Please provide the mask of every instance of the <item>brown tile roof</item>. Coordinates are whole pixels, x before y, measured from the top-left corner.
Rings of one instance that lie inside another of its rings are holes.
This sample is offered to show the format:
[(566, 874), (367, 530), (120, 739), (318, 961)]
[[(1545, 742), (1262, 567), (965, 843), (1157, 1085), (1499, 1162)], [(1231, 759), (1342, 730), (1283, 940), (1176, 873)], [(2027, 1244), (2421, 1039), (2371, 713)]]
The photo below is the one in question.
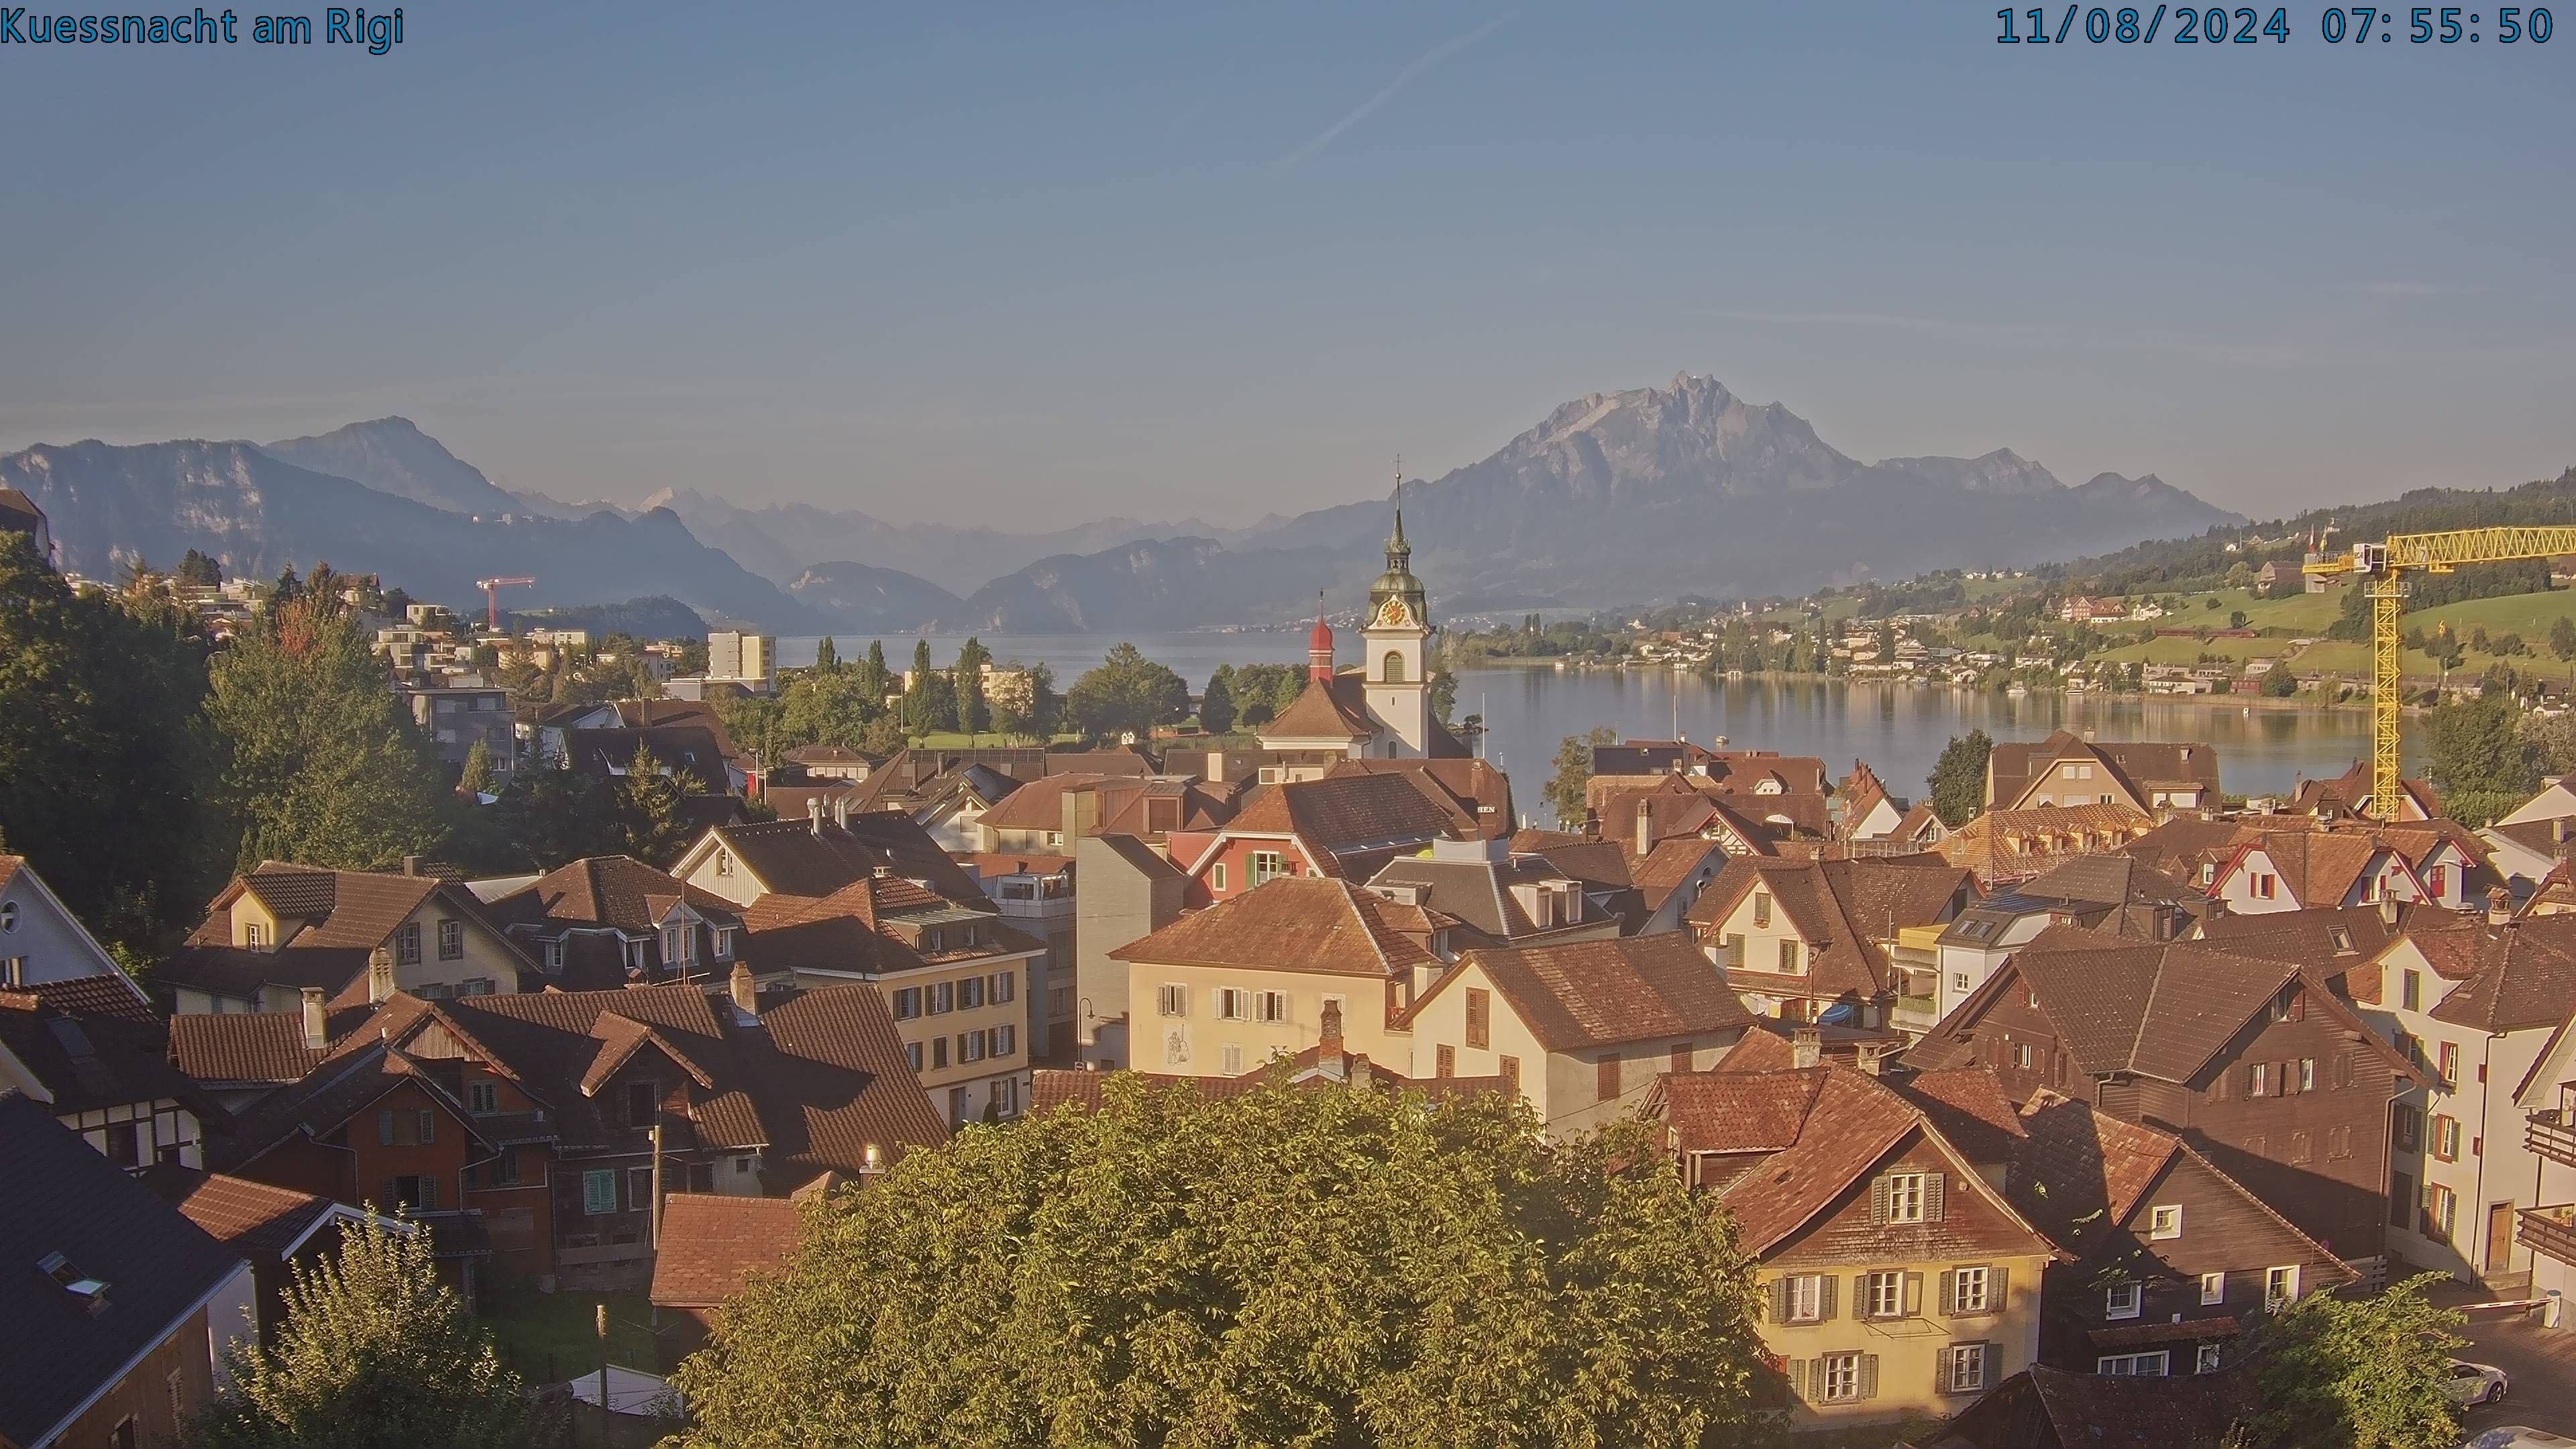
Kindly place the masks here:
[(1371, 737), (1378, 731), (1364, 709), (1360, 676), (1335, 676), (1328, 680), (1311, 680), (1293, 703), (1257, 731), (1264, 742), (1272, 738), (1325, 738), (1355, 739)]
[(1469, 757), (1450, 758), (1337, 760), (1326, 770), (1325, 779), (1364, 775), (1397, 775), (1406, 778), (1452, 817), (1454, 834), (1499, 839), (1512, 833), (1515, 817), (1508, 775), (1483, 760)]
[[(242, 1167), (293, 1140), (327, 1137), (399, 1087), (414, 1085), (447, 1108), (451, 1117), (469, 1134), (480, 1138), (474, 1121), (439, 1080), (440, 1073), (390, 1042), (370, 1036), (342, 1043), (340, 1054), (325, 1059), (306, 1077), (260, 1099), (235, 1119), (231, 1140), (209, 1144), (208, 1160), (219, 1168)], [(398, 994), (387, 1006), (409, 1000)]]
[(2144, 861), (2162, 872), (2199, 884), (2203, 866), (2224, 866), (2249, 842), (2259, 837), (2263, 828), (2236, 821), (2177, 815), (2120, 847), (2121, 854)]
[(2558, 1027), (2576, 1001), (2576, 915), (2518, 918), (2498, 927), (2478, 921), (2445, 933), (2456, 954), (2462, 947), (2474, 951), (2475, 969), (2466, 982), (2446, 995), (2428, 1014), (2436, 1020), (2494, 1034)]
[(336, 1204), (330, 1198), (227, 1175), (186, 1168), (175, 1164), (158, 1164), (140, 1174), (145, 1184), (218, 1242), (255, 1264), (275, 1264), (283, 1261), (331, 1217)]
[(167, 1064), (159, 1023), (137, 1023), (127, 1011), (101, 1015), (61, 1010), (37, 993), (0, 990), (0, 1045), (53, 1098), (49, 1106), (59, 1115), (191, 1095), (193, 1084)]
[(2259, 848), (2270, 861), (2291, 897), (2303, 907), (2339, 907), (2380, 854), (2391, 847), (2371, 832), (2298, 830), (2266, 832), (2247, 847), (2247, 853)]
[(1260, 786), (1251, 792), (1225, 831), (1230, 834), (1284, 834), (1296, 837), (1327, 875), (1366, 875), (1383, 861), (1372, 857), (1421, 846), (1439, 838), (1460, 839), (1471, 836), (1453, 809), (1444, 807), (1403, 774), (1357, 774)]
[(864, 878), (820, 898), (769, 894), (745, 910), (743, 956), (760, 973), (798, 970), (885, 975), (920, 967), (1037, 950), (1044, 946), (988, 912), (965, 923), (975, 927), (975, 943), (926, 950), (912, 939), (921, 927), (902, 924), (913, 918), (956, 914), (958, 907), (930, 890), (902, 878)]
[(1658, 842), (1648, 855), (1634, 863), (1630, 876), (1649, 910), (1659, 909), (1672, 893), (1697, 875), (1713, 856), (1722, 857), (1722, 851), (1717, 842), (1692, 838), (1677, 838)]
[(1059, 831), (1063, 828), (1063, 803), (1066, 796), (1096, 792), (1106, 777), (1097, 774), (1059, 773), (1023, 784), (985, 811), (980, 823), (992, 830)]
[[(397, 928), (434, 896), (459, 918), (481, 922), (499, 936), (500, 929), (480, 902), (460, 884), (429, 874), (339, 871), (266, 860), (219, 893), (201, 922), (156, 973), (156, 983), (166, 987), (189, 987), (237, 998), (265, 985), (340, 991), (365, 970), (368, 953), (388, 942)], [(254, 951), (231, 946), (231, 906), (244, 892), (253, 896), (279, 921), (278, 936), (268, 949)], [(520, 946), (503, 936), (505, 946), (528, 972), (535, 968)]]
[(1511, 836), (1510, 848), (1514, 853), (1540, 855), (1568, 875), (1597, 886), (1625, 889), (1633, 884), (1629, 860), (1617, 842), (1580, 834), (1525, 828)]
[(1481, 968), (1496, 990), (1549, 1052), (1564, 1052), (1714, 1034), (1747, 1026), (1753, 1017), (1685, 932), (1480, 950), (1469, 953), (1425, 993), (1412, 1010), (1415, 1016), (1471, 963)]
[(562, 735), (566, 767), (602, 778), (623, 772), (631, 763), (639, 747), (649, 749), (663, 772), (690, 775), (704, 793), (723, 797), (733, 791), (724, 742), (706, 724), (689, 724), (566, 730)]
[(818, 828), (808, 818), (722, 826), (713, 834), (771, 892), (820, 898), (871, 875), (878, 865), (888, 865), (898, 877), (926, 882), (931, 889), (960, 905), (983, 905), (981, 889), (908, 814), (897, 809), (850, 814), (845, 825), (826, 819)]
[(172, 1062), (183, 1074), (200, 1083), (289, 1083), (299, 1080), (324, 1058), (324, 1051), (306, 1046), (301, 1013), (179, 1014), (169, 1021), (168, 1048)]
[(2235, 1423), (2258, 1407), (2253, 1377), (2244, 1371), (2166, 1376), (2096, 1375), (2035, 1366), (2009, 1379), (1965, 1409), (1926, 1444), (1931, 1449), (2221, 1449)]
[(2039, 741), (2005, 741), (1995, 744), (1988, 760), (1993, 787), (1989, 804), (2007, 808), (2022, 798), (2044, 773), (2063, 761), (2085, 761), (2099, 765), (2144, 805), (2155, 787), (2194, 786), (2214, 798), (2219, 792), (2218, 756), (2215, 748), (2203, 742), (2091, 742), (2062, 729)]
[(129, 979), (120, 973), (73, 977), (34, 983), (16, 989), (35, 996), (55, 1011), (74, 1016), (112, 1018), (149, 1031), (157, 1039), (165, 1033), (165, 1022)]
[(1795, 1145), (1830, 1074), (1822, 1065), (1803, 1069), (1731, 1070), (1667, 1075), (1661, 1083), (1661, 1104), (1675, 1150), (1684, 1153), (1778, 1152)]
[(2307, 965), (2324, 976), (2347, 974), (2347, 988), (2355, 1000), (2376, 1004), (2379, 999), (2379, 972), (2373, 968), (2381, 954), (2399, 939), (2420, 927), (2438, 929), (2459, 917), (2434, 906), (2399, 902), (2386, 919), (2378, 906), (2325, 908), (2205, 917), (2200, 924), (2200, 939), (2235, 953)]
[(1156, 932), (1107, 953), (1114, 959), (1130, 962), (1292, 971), (1385, 979), (1407, 974), (1416, 966), (1436, 964), (1427, 942), (1438, 922), (1420, 907), (1398, 905), (1338, 879), (1283, 876), (1207, 909), (1188, 913)]
[(2120, 803), (1994, 810), (1968, 821), (1933, 847), (1944, 860), (1975, 871), (1981, 880), (2003, 881), (2036, 875), (2070, 856), (2113, 853), (2149, 832), (2155, 823), (2145, 813)]
[(775, 1273), (793, 1253), (801, 1236), (805, 1203), (797, 1199), (674, 1192), (665, 1196), (649, 1298), (656, 1307), (705, 1309), (723, 1306), (740, 1293), (754, 1274)]
[(857, 985), (786, 993), (782, 1001), (764, 995), (759, 1027), (734, 1026), (735, 1055), (769, 1135), (767, 1180), (772, 1190), (803, 1185), (822, 1172), (856, 1175), (869, 1167), (867, 1148), (878, 1147), (881, 1163), (892, 1163), (908, 1148), (944, 1143), (949, 1133), (907, 1064), (902, 1043), (888, 1009), (874, 986)]
[[(2362, 803), (2370, 799), (2374, 785), (2370, 761), (2358, 759), (2343, 776), (2327, 779), (2303, 780), (2287, 808), (2298, 813), (2357, 813)], [(2424, 780), (2400, 778), (2401, 791), (2425, 818), (2439, 818), (2443, 814), (2438, 795)]]
[[(1790, 860), (1738, 857), (1729, 860), (1691, 907), (1687, 917), (1703, 940), (1709, 940), (1750, 894), (1767, 890), (1806, 944), (1805, 995), (1830, 998), (1853, 994), (1867, 999), (1888, 990), (1891, 965), (1884, 946), (1902, 927), (1933, 924), (1945, 919), (1960, 896), (1974, 897), (1972, 876), (1962, 868), (1924, 859)], [(1759, 987), (1796, 979), (1741, 972), (1741, 984)]]
[(543, 935), (545, 926), (600, 925), (635, 933), (652, 932), (675, 901), (685, 900), (694, 910), (727, 923), (737, 920), (739, 909), (733, 903), (634, 858), (620, 855), (575, 860), (488, 904), (488, 913), (503, 925), (537, 925)]
[(1916, 1073), (1891, 1085), (1921, 1111), (1975, 1164), (2009, 1162), (2019, 1156), (2027, 1134), (2021, 1117), (2005, 1093), (1999, 1076), (1989, 1068), (1974, 1067)]

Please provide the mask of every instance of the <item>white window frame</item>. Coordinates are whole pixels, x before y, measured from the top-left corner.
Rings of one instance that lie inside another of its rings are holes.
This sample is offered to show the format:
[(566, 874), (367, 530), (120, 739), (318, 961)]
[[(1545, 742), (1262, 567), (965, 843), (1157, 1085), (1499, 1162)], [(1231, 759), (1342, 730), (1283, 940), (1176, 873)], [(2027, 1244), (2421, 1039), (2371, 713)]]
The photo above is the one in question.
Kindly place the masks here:
[(1168, 1018), (1185, 1018), (1189, 1015), (1187, 985), (1178, 983), (1165, 983), (1157, 987), (1157, 1006), (1159, 1015)]
[(1838, 1403), (1855, 1402), (1860, 1400), (1863, 1374), (1862, 1353), (1851, 1351), (1824, 1354), (1814, 1362), (1815, 1399), (1822, 1403)]
[(2179, 1239), (2183, 1232), (2184, 1208), (2177, 1204), (2160, 1204), (2151, 1206), (2149, 1238), (2154, 1241), (2166, 1241)]
[(2158, 1350), (2150, 1352), (2101, 1356), (2097, 1358), (2096, 1374), (2118, 1376), (2168, 1376), (2170, 1372), (2170, 1350)]
[(2267, 1311), (2274, 1311), (2297, 1301), (2300, 1295), (2300, 1269), (2298, 1265), (2284, 1265), (2267, 1268), (2265, 1278), (2265, 1302)]
[(1786, 1321), (1795, 1324), (1823, 1322), (1823, 1304), (1824, 1276), (1815, 1274), (1790, 1275), (1786, 1280), (1785, 1297)]
[(1989, 1384), (1991, 1347), (1983, 1342), (1949, 1344), (1943, 1352), (1942, 1375), (1946, 1390), (1953, 1393), (1982, 1392)]
[(1245, 1021), (1250, 1019), (1250, 1002), (1252, 993), (1241, 988), (1221, 987), (1216, 990), (1215, 1015), (1218, 1020), (1231, 1021)]
[(2206, 1374), (2218, 1372), (2222, 1366), (2222, 1345), (2217, 1342), (2199, 1344), (2196, 1354), (2195, 1373)]
[(2222, 1271), (2213, 1271), (2200, 1274), (2200, 1303), (2204, 1306), (2224, 1304), (2227, 1274)]
[(1281, 1024), (1290, 1021), (1291, 1001), (1288, 993), (1274, 990), (1264, 990), (1254, 994), (1254, 1019), (1262, 1023)]
[(2112, 1320), (2131, 1320), (2141, 1316), (2143, 1299), (2143, 1285), (2135, 1282), (2105, 1287), (2105, 1318)]
[(1887, 1182), (1887, 1206), (1886, 1221), (1891, 1224), (1918, 1224), (1924, 1222), (1928, 1206), (1928, 1190), (1927, 1173), (1898, 1173), (1889, 1175)]
[(1227, 868), (1225, 862), (1217, 862), (1212, 865), (1210, 873), (1210, 886), (1213, 891), (1221, 893), (1227, 889)]
[(1285, 853), (1280, 850), (1252, 851), (1248, 868), (1249, 884), (1256, 888), (1287, 873)]
[(1960, 1315), (1992, 1312), (1994, 1307), (1991, 1301), (1992, 1269), (1986, 1266), (1980, 1265), (1953, 1269), (1951, 1292), (1953, 1311)]
[(1904, 1317), (1905, 1274), (1899, 1271), (1873, 1271), (1862, 1276), (1862, 1302), (1858, 1305), (1866, 1318), (1882, 1320)]
[(1228, 1043), (1221, 1046), (1221, 1071), (1224, 1076), (1233, 1077), (1241, 1075), (1243, 1071), (1243, 1053), (1240, 1044)]

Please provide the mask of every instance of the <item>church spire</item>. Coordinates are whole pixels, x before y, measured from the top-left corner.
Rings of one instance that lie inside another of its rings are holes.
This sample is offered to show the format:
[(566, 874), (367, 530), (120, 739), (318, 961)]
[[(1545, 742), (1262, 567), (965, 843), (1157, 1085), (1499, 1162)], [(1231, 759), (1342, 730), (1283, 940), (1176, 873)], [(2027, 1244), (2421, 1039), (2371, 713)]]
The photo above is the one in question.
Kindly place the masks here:
[(1401, 460), (1399, 454), (1396, 464), (1393, 499), (1393, 526), (1387, 545), (1387, 559), (1389, 572), (1401, 571), (1409, 564), (1410, 549), (1404, 533), (1402, 514), (1402, 483)]

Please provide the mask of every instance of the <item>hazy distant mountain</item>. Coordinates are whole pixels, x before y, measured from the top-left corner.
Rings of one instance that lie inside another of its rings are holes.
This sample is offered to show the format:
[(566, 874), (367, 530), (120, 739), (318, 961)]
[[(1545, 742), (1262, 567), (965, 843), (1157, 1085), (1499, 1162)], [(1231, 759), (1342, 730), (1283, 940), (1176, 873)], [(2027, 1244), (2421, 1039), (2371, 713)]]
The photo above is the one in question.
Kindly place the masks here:
[[(0, 484), (26, 491), (49, 514), (65, 570), (102, 578), (138, 556), (167, 568), (192, 547), (214, 556), (232, 576), (270, 577), (323, 560), (344, 571), (370, 572), (422, 599), (464, 606), (480, 598), (474, 580), (486, 576), (529, 575), (539, 582), (506, 597), (513, 605), (582, 604), (629, 598), (643, 585), (677, 598), (707, 617), (803, 634), (825, 620), (699, 540), (667, 509), (628, 518), (604, 511), (575, 521), (493, 513), (478, 517), (298, 466), (247, 442), (185, 440), (136, 446), (44, 445), (0, 457)], [(368, 432), (369, 426), (282, 446), (289, 452), (336, 453), (413, 489), (462, 501), (473, 492), (461, 474), (435, 466), (446, 451), (404, 424)]]
[(644, 507), (671, 507), (699, 538), (729, 553), (748, 568), (790, 587), (808, 569), (824, 562), (851, 562), (902, 571), (966, 591), (1057, 554), (1092, 554), (1143, 538), (1206, 537), (1229, 543), (1248, 536), (1248, 531), (1225, 530), (1196, 519), (1161, 524), (1118, 517), (1042, 533), (1018, 533), (995, 527), (938, 524), (892, 525), (859, 510), (837, 510), (799, 502), (750, 509), (686, 488), (661, 490), (644, 500)]
[(952, 631), (1044, 633), (1166, 629), (1215, 622), (1274, 620), (1297, 612), (1321, 587), (1348, 572), (1348, 558), (1324, 549), (1260, 549), (1233, 553), (1213, 539), (1140, 540), (1094, 554), (1050, 556), (974, 592), (957, 613), (942, 615), (941, 624)]
[(513, 495), (490, 482), (479, 470), (457, 458), (406, 418), (389, 417), (352, 424), (327, 433), (259, 445), (263, 452), (305, 470), (355, 481), (372, 489), (449, 511), (476, 516), (531, 511)]
[[(1417, 570), (1439, 599), (1536, 592), (1568, 605), (1599, 606), (1692, 594), (1713, 598), (1804, 592), (1828, 583), (1907, 576), (1948, 566), (2023, 565), (2121, 547), (2146, 538), (2189, 536), (2238, 519), (2152, 477), (2130, 480), (2107, 474), (2070, 489), (2041, 466), (2002, 449), (1974, 459), (1915, 457), (1865, 464), (1836, 451), (1780, 404), (1748, 405), (1711, 378), (1680, 375), (1667, 387), (1594, 395), (1568, 403), (1487, 459), (1407, 490), (1406, 514)], [(1319, 510), (1249, 532), (1252, 547), (1326, 548), (1349, 560), (1334, 579), (1346, 589), (1376, 572), (1371, 552), (1388, 528), (1387, 504), (1367, 502)]]
[(846, 628), (901, 632), (920, 628), (927, 623), (963, 613), (964, 603), (954, 594), (910, 573), (846, 561), (820, 563), (799, 574), (788, 587), (789, 594)]

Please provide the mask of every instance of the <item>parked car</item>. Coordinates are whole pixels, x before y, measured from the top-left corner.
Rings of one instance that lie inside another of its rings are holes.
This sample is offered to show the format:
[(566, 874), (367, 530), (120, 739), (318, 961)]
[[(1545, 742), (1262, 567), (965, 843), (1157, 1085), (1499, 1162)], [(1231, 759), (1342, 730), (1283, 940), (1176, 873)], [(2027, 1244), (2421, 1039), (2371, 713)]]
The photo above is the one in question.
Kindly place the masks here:
[(2454, 1359), (2450, 1364), (2450, 1375), (2445, 1385), (2446, 1391), (2455, 1402), (2465, 1405), (2480, 1405), (2499, 1402), (2507, 1396), (2510, 1386), (2507, 1374), (2498, 1367)]
[(2576, 1439), (2526, 1426), (2503, 1426), (2478, 1433), (2463, 1442), (2460, 1449), (2568, 1449), (2576, 1444)]

